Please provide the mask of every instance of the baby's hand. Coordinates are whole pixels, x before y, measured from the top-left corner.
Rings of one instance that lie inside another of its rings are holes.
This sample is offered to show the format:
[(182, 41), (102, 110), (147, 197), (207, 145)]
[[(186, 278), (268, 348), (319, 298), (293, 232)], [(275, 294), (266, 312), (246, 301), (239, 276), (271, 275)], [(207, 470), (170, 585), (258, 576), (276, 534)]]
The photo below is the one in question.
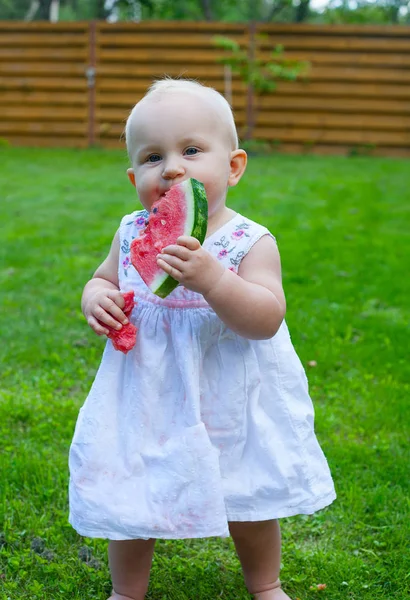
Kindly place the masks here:
[(162, 249), (162, 253), (157, 256), (157, 264), (167, 273), (187, 288), (193, 291), (206, 295), (218, 282), (225, 270), (221, 263), (207, 251), (203, 249), (200, 243), (196, 238), (189, 236), (180, 236), (175, 245), (170, 245)]
[(124, 308), (125, 304), (124, 298), (120, 291), (109, 288), (101, 288), (91, 295), (84, 307), (84, 314), (89, 325), (97, 335), (108, 335), (111, 331), (103, 325), (108, 326), (116, 330), (120, 330), (122, 326), (127, 324), (128, 320), (122, 309)]

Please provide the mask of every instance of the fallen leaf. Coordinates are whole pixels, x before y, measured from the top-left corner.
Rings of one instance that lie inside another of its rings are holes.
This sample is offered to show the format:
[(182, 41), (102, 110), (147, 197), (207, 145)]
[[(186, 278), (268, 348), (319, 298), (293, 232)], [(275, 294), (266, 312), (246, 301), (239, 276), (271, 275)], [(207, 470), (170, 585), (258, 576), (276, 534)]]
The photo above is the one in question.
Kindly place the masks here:
[(309, 590), (316, 590), (321, 591), (327, 588), (327, 584), (317, 584), (310, 586)]

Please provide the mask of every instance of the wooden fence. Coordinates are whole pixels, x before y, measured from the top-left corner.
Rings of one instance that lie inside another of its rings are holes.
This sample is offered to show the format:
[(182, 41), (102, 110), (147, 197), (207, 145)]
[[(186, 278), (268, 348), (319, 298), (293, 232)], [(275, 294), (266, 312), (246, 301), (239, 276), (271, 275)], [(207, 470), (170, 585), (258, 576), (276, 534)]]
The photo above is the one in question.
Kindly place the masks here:
[[(254, 138), (272, 141), (283, 152), (344, 153), (362, 151), (380, 155), (410, 156), (410, 27), (334, 26), (259, 24), (253, 27), (246, 24), (167, 22), (154, 22), (109, 24), (104, 22), (78, 23), (34, 23), (0, 22), (0, 138), (14, 145), (86, 147), (95, 144), (105, 147), (124, 147), (121, 136), (129, 110), (142, 96), (152, 80), (165, 74), (196, 78), (224, 93), (224, 68), (217, 60), (223, 53), (211, 44), (213, 35), (225, 35), (238, 41), (245, 49), (253, 46), (255, 33), (264, 33), (267, 37), (259, 53), (265, 57), (276, 44), (284, 45), (286, 58), (310, 61), (309, 75), (298, 82), (279, 82), (278, 91), (260, 98)], [(240, 134), (246, 129), (248, 89), (235, 75), (232, 82), (233, 107)]]

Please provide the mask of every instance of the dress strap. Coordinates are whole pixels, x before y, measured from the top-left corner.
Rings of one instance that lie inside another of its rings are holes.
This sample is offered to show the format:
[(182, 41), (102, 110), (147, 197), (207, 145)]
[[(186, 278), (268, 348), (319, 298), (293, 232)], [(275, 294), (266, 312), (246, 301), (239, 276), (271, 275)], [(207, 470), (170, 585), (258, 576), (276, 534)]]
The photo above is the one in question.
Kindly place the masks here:
[(205, 241), (205, 248), (210, 252), (228, 268), (237, 273), (241, 262), (258, 240), (263, 236), (268, 235), (276, 241), (274, 237), (267, 228), (243, 216), (238, 213), (233, 219), (224, 225), (221, 229)]

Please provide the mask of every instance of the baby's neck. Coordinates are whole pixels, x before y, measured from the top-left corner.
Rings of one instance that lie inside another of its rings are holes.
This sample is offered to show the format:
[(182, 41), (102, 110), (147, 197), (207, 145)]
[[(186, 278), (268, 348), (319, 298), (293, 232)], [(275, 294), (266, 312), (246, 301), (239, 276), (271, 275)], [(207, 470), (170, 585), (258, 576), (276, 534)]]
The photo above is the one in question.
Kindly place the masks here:
[(208, 237), (232, 219), (237, 213), (233, 210), (225, 206), (223, 209), (214, 214), (209, 217), (208, 222), (207, 233), (206, 237)]

